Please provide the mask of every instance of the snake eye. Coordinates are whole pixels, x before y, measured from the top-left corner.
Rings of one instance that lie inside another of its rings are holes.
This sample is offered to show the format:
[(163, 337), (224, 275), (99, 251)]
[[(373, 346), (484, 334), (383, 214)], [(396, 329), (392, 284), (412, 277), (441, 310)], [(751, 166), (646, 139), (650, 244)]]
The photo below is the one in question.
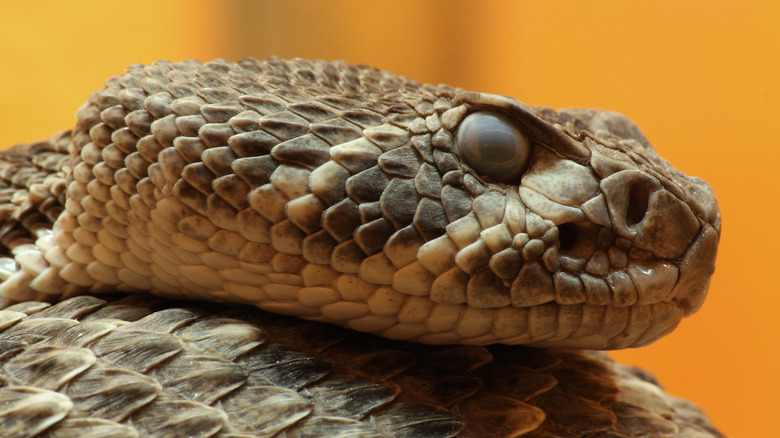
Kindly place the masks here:
[(517, 183), (528, 165), (531, 156), (532, 146), (525, 134), (519, 130), (515, 123), (507, 116), (501, 114), (486, 112), (475, 112), (465, 117), (458, 128), (456, 136), (456, 144), (461, 157), (467, 164), (477, 172), (494, 180), (506, 183)]

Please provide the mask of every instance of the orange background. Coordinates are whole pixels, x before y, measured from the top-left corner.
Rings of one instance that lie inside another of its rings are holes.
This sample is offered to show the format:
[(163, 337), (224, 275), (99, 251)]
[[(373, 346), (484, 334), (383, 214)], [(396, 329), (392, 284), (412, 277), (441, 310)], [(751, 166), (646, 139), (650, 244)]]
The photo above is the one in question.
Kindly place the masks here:
[(766, 436), (775, 431), (780, 386), (778, 254), (780, 246), (777, 167), (780, 157), (777, 135), (780, 106), (780, 5), (773, 1), (736, 2), (732, 0), (675, 2), (571, 1), (335, 1), (88, 1), (3, 2), (0, 8), (0, 146), (41, 138), (73, 124), (73, 115), (89, 93), (130, 64), (158, 59), (267, 57), (271, 55), (339, 59), (370, 64), (426, 82), (443, 82), (473, 90), (512, 95), (530, 104), (558, 107), (587, 106), (621, 111), (639, 124), (661, 155), (687, 173), (707, 179), (717, 193), (725, 220), (718, 265), (708, 301), (700, 313), (684, 322), (674, 334), (645, 349), (613, 353), (617, 359), (651, 369), (670, 392), (697, 401), (725, 433), (732, 436)]

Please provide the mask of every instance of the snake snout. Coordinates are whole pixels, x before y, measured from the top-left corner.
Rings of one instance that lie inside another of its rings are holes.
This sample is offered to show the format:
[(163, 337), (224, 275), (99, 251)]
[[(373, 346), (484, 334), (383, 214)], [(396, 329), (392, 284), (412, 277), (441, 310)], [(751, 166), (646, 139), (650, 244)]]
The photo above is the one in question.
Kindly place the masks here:
[(658, 180), (643, 172), (636, 170), (625, 170), (616, 173), (602, 180), (600, 186), (606, 198), (609, 212), (616, 233), (620, 236), (631, 240), (637, 247), (651, 251), (658, 257), (666, 259), (675, 259), (681, 257), (700, 230), (700, 224), (690, 207), (664, 188)]

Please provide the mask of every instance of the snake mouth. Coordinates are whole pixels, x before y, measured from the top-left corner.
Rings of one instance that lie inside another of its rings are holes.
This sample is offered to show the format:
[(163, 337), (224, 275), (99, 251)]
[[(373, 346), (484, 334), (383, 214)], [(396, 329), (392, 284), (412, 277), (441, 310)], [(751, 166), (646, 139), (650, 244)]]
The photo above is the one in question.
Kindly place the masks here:
[[(558, 239), (555, 244), (557, 251), (557, 263), (541, 258), (553, 279), (560, 278), (578, 279), (584, 289), (584, 295), (580, 295), (588, 304), (625, 306), (648, 305), (675, 300), (678, 306), (688, 314), (692, 313), (700, 302), (700, 294), (695, 292), (688, 294), (677, 288), (681, 268), (678, 261), (659, 258), (649, 251), (636, 246), (632, 240), (614, 234), (611, 229), (589, 222), (567, 222), (557, 226)], [(691, 263), (695, 263), (691, 254)]]
[(707, 294), (711, 279), (714, 272), (719, 238), (718, 229), (712, 226), (705, 226), (686, 252), (679, 266), (680, 276), (679, 280), (674, 288), (673, 293), (685, 315), (688, 316), (696, 312), (702, 306)]

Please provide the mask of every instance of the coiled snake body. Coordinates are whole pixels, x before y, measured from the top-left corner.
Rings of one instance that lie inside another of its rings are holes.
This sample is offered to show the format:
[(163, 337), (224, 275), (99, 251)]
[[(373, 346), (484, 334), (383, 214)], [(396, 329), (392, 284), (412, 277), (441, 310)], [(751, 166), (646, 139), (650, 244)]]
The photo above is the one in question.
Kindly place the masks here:
[[(714, 264), (721, 221), (715, 198), (704, 181), (684, 176), (658, 157), (636, 126), (622, 116), (604, 111), (532, 108), (510, 98), (422, 84), (365, 66), (273, 58), (265, 61), (159, 63), (129, 67), (127, 74), (110, 79), (79, 111), (76, 128), (44, 142), (17, 146), (2, 154), (2, 285), (6, 309), (0, 312), (0, 428), (14, 436), (577, 436), (721, 436), (694, 406), (664, 394), (647, 374), (612, 362), (604, 354), (559, 348), (608, 349), (644, 345), (662, 336), (702, 305)], [(391, 339), (343, 330), (322, 321)], [(318, 323), (264, 313), (295, 315)]]

